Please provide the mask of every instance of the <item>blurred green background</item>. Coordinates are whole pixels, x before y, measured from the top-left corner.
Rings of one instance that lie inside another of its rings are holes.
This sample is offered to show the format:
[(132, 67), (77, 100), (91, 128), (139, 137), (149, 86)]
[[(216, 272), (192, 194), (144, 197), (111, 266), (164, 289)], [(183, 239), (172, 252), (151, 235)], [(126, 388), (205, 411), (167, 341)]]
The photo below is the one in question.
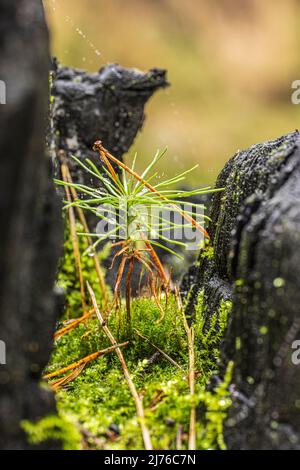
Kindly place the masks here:
[(291, 104), (291, 83), (300, 77), (299, 41), (300, 37), (300, 0), (75, 0), (44, 0), (52, 38), (52, 52), (63, 64), (95, 71), (106, 63), (115, 63), (144, 70), (154, 67), (166, 68), (172, 87), (155, 95), (147, 106), (147, 118), (143, 131), (136, 140), (131, 152), (138, 150), (140, 168), (153, 156), (157, 148), (168, 146), (169, 150), (164, 165), (164, 172), (168, 177), (199, 162), (199, 167), (190, 179), (191, 184), (212, 183), (225, 162), (236, 151), (263, 140), (274, 138), (297, 128), (300, 115), (300, 106)]

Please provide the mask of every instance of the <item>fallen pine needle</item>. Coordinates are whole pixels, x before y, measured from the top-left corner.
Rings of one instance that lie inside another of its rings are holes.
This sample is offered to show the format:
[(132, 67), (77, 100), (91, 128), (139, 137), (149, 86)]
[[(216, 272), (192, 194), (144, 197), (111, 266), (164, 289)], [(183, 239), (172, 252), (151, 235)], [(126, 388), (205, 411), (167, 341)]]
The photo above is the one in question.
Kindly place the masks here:
[(94, 314), (94, 309), (91, 310), (79, 318), (73, 320), (71, 323), (66, 326), (55, 332), (54, 337), (55, 341), (56, 340), (64, 335), (74, 328), (83, 321), (84, 321)]
[(87, 283), (88, 290), (96, 313), (100, 323), (104, 331), (108, 338), (115, 347), (116, 353), (118, 357), (122, 367), (125, 378), (127, 382), (132, 395), (135, 402), (137, 414), (140, 423), (144, 444), (146, 450), (153, 450), (149, 432), (145, 422), (145, 418), (143, 405), (140, 397), (133, 382), (131, 377), (126, 363), (124, 357), (113, 336), (105, 322), (102, 316), (96, 301), (95, 295), (89, 283)]
[(84, 368), (86, 364), (85, 362), (84, 364), (83, 364), (73, 371), (68, 375), (49, 383), (49, 384), (53, 390), (53, 391), (57, 391), (60, 388), (64, 386), (73, 380), (81, 373)]
[(81, 359), (78, 361), (56, 371), (43, 376), (43, 379), (49, 379), (58, 375), (64, 374), (64, 373), (76, 368), (93, 360), (107, 353), (109, 353), (119, 348), (127, 345), (129, 341), (119, 344), (115, 344), (112, 346), (103, 350), (98, 351)]

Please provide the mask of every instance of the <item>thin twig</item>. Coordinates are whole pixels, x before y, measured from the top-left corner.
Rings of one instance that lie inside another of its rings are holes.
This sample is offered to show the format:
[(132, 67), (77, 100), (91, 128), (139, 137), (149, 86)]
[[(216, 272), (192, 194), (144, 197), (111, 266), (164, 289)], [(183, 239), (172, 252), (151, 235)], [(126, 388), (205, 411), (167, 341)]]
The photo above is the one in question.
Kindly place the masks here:
[(183, 307), (181, 298), (178, 286), (176, 284), (174, 287), (174, 294), (177, 305), (178, 310), (183, 313)]
[(183, 430), (183, 426), (181, 425), (179, 425), (178, 430), (176, 436), (176, 450), (181, 450), (182, 448), (182, 440)]
[[(70, 226), (71, 236), (76, 266), (79, 278), (81, 297), (82, 305), (84, 312), (86, 309), (85, 292), (82, 271), (80, 253), (78, 240), (76, 228), (76, 220), (74, 210), (72, 206), (68, 207), (68, 211)], [(61, 163), (61, 171), (64, 182), (68, 183), (68, 169), (65, 163)], [(68, 186), (65, 186), (65, 190), (66, 196), (68, 203), (72, 203), (72, 199), (70, 191)]]
[(190, 426), (189, 424), (189, 439), (188, 446), (189, 450), (196, 450), (196, 415), (195, 392), (195, 363), (194, 340), (194, 330), (193, 326), (189, 326), (187, 320), (185, 313), (182, 310), (182, 314), (184, 326), (187, 336), (188, 341), (189, 357), (189, 374), (188, 374), (191, 399)]
[(138, 336), (146, 341), (161, 354), (173, 365), (182, 371), (183, 371), (183, 368), (173, 359), (166, 353), (153, 343), (146, 337), (140, 333), (137, 329), (134, 328), (134, 330)]
[(191, 411), (190, 415), (189, 438), (189, 450), (196, 450), (196, 415), (195, 392), (195, 364), (194, 341), (194, 328), (190, 326), (189, 353), (189, 365), (190, 363), (189, 370), (190, 368), (189, 375), (189, 380), (191, 399)]
[(43, 379), (48, 379), (58, 376), (56, 375), (61, 375), (84, 364), (86, 364), (91, 361), (107, 353), (109, 353), (113, 351), (118, 348), (128, 345), (128, 341), (120, 344), (116, 344), (116, 343), (112, 346), (103, 350), (98, 351), (81, 359), (78, 361), (56, 371), (43, 376)]
[[(116, 353), (118, 357), (122, 367), (125, 378), (127, 382), (132, 395), (135, 402), (136, 407), (137, 415), (139, 419), (145, 448), (147, 450), (153, 450), (149, 432), (145, 422), (145, 416), (142, 401), (138, 393), (130, 375), (128, 368), (123, 355), (119, 347), (116, 347)], [(105, 322), (97, 304), (96, 298), (91, 286), (87, 283), (88, 290), (94, 307), (98, 318), (103, 330), (113, 345), (117, 345), (115, 339)]]

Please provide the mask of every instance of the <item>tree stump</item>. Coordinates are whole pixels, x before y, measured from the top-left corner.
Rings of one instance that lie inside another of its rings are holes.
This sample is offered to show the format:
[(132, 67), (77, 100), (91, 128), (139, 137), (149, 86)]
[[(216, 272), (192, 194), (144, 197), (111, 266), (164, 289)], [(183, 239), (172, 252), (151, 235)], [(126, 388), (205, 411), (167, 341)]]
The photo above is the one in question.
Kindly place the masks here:
[(0, 338), (6, 346), (6, 364), (0, 364), (0, 449), (24, 449), (28, 447), (26, 437), (20, 427), (21, 419), (37, 420), (45, 415), (55, 411), (53, 394), (39, 386), (42, 371), (49, 359), (57, 313), (54, 307), (55, 297), (53, 292), (58, 258), (62, 241), (62, 231), (60, 210), (51, 179), (50, 161), (45, 151), (45, 130), (47, 126), (49, 74), (50, 60), (48, 49), (48, 34), (41, 0), (3, 0), (0, 6), (0, 62), (1, 78), (6, 86), (6, 104), (0, 105), (0, 127), (1, 181), (0, 216), (1, 220), (0, 247), (1, 270), (0, 275)]
[(225, 190), (213, 196), (210, 215), (212, 219), (209, 229), (214, 254), (208, 258), (201, 253), (198, 265), (192, 268), (183, 281), (182, 288), (184, 292), (191, 291), (187, 312), (191, 312), (195, 306), (199, 292), (203, 290), (206, 309), (206, 326), (222, 300), (232, 300), (233, 306), (228, 328), (221, 346), (223, 365), (232, 359), (235, 364), (232, 388), (233, 404), (229, 412), (225, 427), (225, 438), (230, 449), (300, 449), (300, 366), (293, 362), (294, 342), (300, 339), (300, 291), (299, 287), (300, 271), (300, 136), (297, 131), (275, 140), (252, 146), (248, 150), (239, 152), (226, 164), (215, 185)]

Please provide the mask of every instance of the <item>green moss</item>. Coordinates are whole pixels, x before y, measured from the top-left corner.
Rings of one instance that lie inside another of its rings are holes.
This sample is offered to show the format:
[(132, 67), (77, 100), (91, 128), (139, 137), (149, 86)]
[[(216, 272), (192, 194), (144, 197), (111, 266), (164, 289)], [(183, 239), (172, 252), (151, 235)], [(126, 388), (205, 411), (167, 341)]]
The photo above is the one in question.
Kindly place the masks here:
[[(118, 341), (130, 339), (129, 344), (123, 348), (123, 353), (134, 382), (143, 400), (147, 422), (154, 449), (176, 449), (176, 439), (179, 429), (182, 429), (182, 448), (187, 450), (191, 402), (187, 377), (189, 365), (187, 336), (184, 327), (182, 312), (178, 308), (176, 300), (172, 294), (161, 300), (165, 313), (164, 320), (158, 323), (160, 312), (154, 301), (148, 298), (132, 299), (132, 334), (129, 339), (125, 321), (126, 315), (125, 305), (119, 312), (112, 312), (108, 321), (109, 328)], [(129, 390), (116, 354), (113, 352), (88, 363), (79, 376), (57, 392), (56, 396), (59, 418), (67, 419), (72, 423), (76, 423), (77, 429), (84, 429), (89, 437), (86, 445), (92, 449), (143, 449), (143, 442), (134, 402)], [(224, 332), (231, 306), (230, 302), (222, 302), (218, 310), (211, 320), (209, 328), (205, 327), (205, 310), (202, 292), (198, 298), (195, 327), (195, 366), (196, 370), (195, 401), (197, 408), (197, 449), (210, 449), (225, 448), (222, 431), (226, 412), (231, 403), (228, 388), (231, 364), (224, 379), (214, 391), (207, 391), (207, 384), (212, 374), (218, 372), (219, 342)], [(82, 323), (57, 341), (49, 364), (47, 368), (48, 373), (59, 369), (110, 345), (97, 319), (92, 317), (86, 325)], [(67, 306), (65, 318), (79, 317), (82, 313), (81, 300), (77, 293), (79, 289), (70, 239), (66, 236), (65, 253), (61, 265), (58, 283), (67, 287)], [(85, 279), (89, 279), (95, 289), (98, 302), (101, 306), (101, 294), (90, 257), (82, 257), (82, 265)], [(151, 344), (138, 336), (137, 331), (170, 356), (180, 367), (175, 366), (161, 355), (154, 357), (156, 350)], [(27, 425), (31, 440), (35, 431)], [(117, 426), (118, 434), (110, 430), (110, 425)], [(80, 240), (80, 250), (85, 250), (84, 240)], [(39, 431), (39, 437), (47, 435)]]
[(50, 72), (49, 75), (49, 99), (50, 107), (54, 102), (54, 96), (52, 95), (53, 79), (53, 72)]
[(201, 255), (200, 255), (202, 259), (213, 259), (214, 257), (214, 249), (211, 245), (207, 245), (201, 252)]
[(200, 342), (199, 353), (200, 359), (202, 366), (203, 373), (209, 376), (213, 373), (217, 372), (218, 368), (218, 362), (220, 355), (219, 345), (227, 326), (228, 318), (232, 309), (232, 302), (228, 301), (222, 300), (217, 311), (212, 314), (208, 320), (206, 313), (206, 308), (204, 298), (204, 292), (200, 291), (197, 298), (196, 309), (196, 317), (195, 321), (197, 338), (198, 337)]
[(205, 412), (206, 422), (204, 440), (208, 445), (204, 448), (209, 448), (209, 442), (216, 442), (219, 449), (224, 450), (227, 448), (223, 437), (223, 425), (227, 415), (227, 411), (231, 404), (231, 399), (228, 393), (228, 388), (232, 380), (233, 362), (229, 362), (224, 378), (224, 381), (219, 384), (215, 389), (213, 393), (206, 391), (199, 397), (206, 407), (206, 414)]
[(32, 444), (39, 444), (45, 441), (50, 441), (61, 442), (63, 450), (79, 450), (81, 447), (81, 434), (77, 428), (76, 422), (71, 422), (69, 418), (63, 416), (62, 412), (60, 416), (52, 415), (47, 416), (35, 423), (25, 420), (21, 422), (21, 426), (28, 436), (28, 441)]
[[(186, 437), (188, 433), (191, 401), (187, 380), (188, 366), (188, 346), (181, 313), (177, 309), (174, 297), (169, 295), (164, 322), (156, 323), (160, 313), (154, 302), (149, 299), (133, 300), (132, 326), (175, 360), (182, 369), (177, 368), (161, 355), (156, 363), (152, 363), (151, 358), (156, 350), (146, 341), (134, 334), (129, 345), (123, 348), (123, 353), (136, 386), (143, 398), (147, 421), (155, 449), (175, 449), (176, 435), (182, 425), (184, 437), (183, 446), (187, 448)], [(144, 448), (133, 401), (116, 355), (112, 353), (90, 363), (79, 376), (64, 389), (57, 393), (57, 403), (59, 412), (78, 420), (86, 431), (97, 437), (98, 443), (102, 443), (103, 448), (118, 449), (137, 449)], [(216, 371), (216, 365), (209, 367), (203, 364), (203, 346), (198, 348), (200, 338), (196, 334), (196, 368), (198, 377), (196, 383), (196, 402), (203, 411), (199, 415), (197, 425), (197, 448), (202, 449), (223, 447), (221, 432), (222, 426), (230, 400), (227, 386), (220, 386), (213, 392), (207, 392), (206, 387), (211, 372)], [(89, 335), (83, 324), (58, 341), (47, 371), (55, 370), (109, 345), (97, 321), (91, 320), (88, 327)], [(123, 339), (117, 316), (111, 316), (109, 323), (110, 329), (119, 340)], [(109, 437), (108, 427), (113, 424), (120, 428), (120, 436)], [(208, 338), (206, 344), (211, 344)], [(205, 358), (209, 355), (207, 350)]]

